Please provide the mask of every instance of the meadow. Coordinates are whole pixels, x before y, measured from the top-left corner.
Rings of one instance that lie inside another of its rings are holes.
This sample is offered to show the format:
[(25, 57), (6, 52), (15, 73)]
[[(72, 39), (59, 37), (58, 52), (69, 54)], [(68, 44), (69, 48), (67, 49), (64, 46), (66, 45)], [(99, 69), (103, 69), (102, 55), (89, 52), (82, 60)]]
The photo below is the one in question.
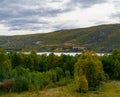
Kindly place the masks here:
[(110, 81), (106, 83), (104, 83), (102, 84), (99, 90), (95, 91), (90, 91), (87, 93), (80, 93), (76, 91), (76, 87), (75, 87), (74, 83), (71, 83), (66, 86), (57, 87), (53, 88), (50, 88), (44, 89), (40, 91), (39, 90), (37, 91), (33, 91), (18, 93), (9, 93), (1, 94), (1, 96), (0, 97), (120, 97), (120, 81)]

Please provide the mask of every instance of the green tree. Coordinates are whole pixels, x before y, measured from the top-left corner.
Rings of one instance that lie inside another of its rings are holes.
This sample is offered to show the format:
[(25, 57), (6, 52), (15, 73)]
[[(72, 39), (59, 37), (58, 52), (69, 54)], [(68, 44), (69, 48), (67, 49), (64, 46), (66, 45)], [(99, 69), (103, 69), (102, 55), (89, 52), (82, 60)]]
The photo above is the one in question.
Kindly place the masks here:
[(98, 76), (102, 73), (104, 75), (105, 75), (103, 69), (101, 61), (99, 60), (95, 52), (91, 51), (86, 51), (88, 52), (85, 52), (82, 54), (81, 55), (77, 62), (76, 63), (74, 69), (75, 67), (74, 72), (75, 81), (77, 77), (77, 79), (81, 79), (82, 76), (85, 76), (87, 81), (88, 81), (88, 86), (90, 90), (91, 87), (95, 89), (100, 83), (103, 79), (102, 78), (104, 77), (100, 76), (102, 77)]
[(17, 66), (14, 71), (14, 91), (15, 91), (19, 92), (29, 90), (29, 87), (31, 83), (30, 76), (30, 74), (29, 69), (26, 69), (20, 66)]
[(62, 78), (64, 77), (64, 72), (62, 68), (58, 67), (57, 67), (54, 69), (57, 75), (57, 81), (58, 81)]
[(0, 81), (10, 78), (10, 76), (12, 68), (11, 62), (7, 55), (6, 51), (1, 49), (0, 50)]
[(16, 66), (20, 65), (20, 58), (18, 54), (16, 53), (18, 52), (12, 52), (9, 54), (12, 64), (12, 66), (13, 70)]
[(38, 55), (37, 56), (36, 51), (32, 50), (29, 55), (24, 55), (26, 56), (22, 58), (24, 58), (23, 66), (26, 68), (28, 68), (33, 71), (35, 70), (36, 72), (38, 70), (38, 66), (39, 62)]
[(120, 78), (120, 50), (118, 49), (114, 49), (116, 50), (113, 50), (111, 55), (108, 55), (101, 57), (101, 61), (102, 61), (105, 73), (107, 73), (109, 75), (110, 79), (115, 79), (119, 80)]
[(37, 71), (42, 72), (43, 72), (47, 71), (47, 56), (45, 55), (40, 55), (42, 56), (38, 56), (38, 64), (35, 65)]
[(53, 53), (49, 54), (49, 56), (47, 58), (47, 70), (49, 70), (55, 68), (57, 65), (57, 59), (55, 55), (53, 54), (55, 53)]

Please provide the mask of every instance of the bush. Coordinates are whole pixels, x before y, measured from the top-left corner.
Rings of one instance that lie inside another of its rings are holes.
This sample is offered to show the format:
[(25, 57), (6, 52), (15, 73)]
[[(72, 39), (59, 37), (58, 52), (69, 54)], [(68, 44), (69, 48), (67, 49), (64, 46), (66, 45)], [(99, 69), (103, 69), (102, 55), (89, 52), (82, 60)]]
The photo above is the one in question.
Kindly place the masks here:
[(0, 81), (2, 81), (6, 79), (10, 79), (11, 75), (11, 70), (12, 68), (10, 60), (5, 60), (4, 62), (0, 64)]
[(30, 74), (29, 69), (25, 69), (22, 67), (19, 66), (15, 69), (14, 74), (14, 91), (20, 92), (24, 91), (29, 90), (29, 87), (31, 82), (30, 78)]
[(55, 84), (59, 86), (64, 86), (68, 84), (68, 82), (69, 84), (71, 80), (67, 78), (63, 78), (59, 80), (59, 81)]
[(18, 92), (20, 92), (29, 90), (29, 81), (26, 77), (22, 76), (20, 77), (15, 79), (14, 86), (14, 90)]
[(58, 81), (62, 78), (64, 77), (64, 72), (62, 68), (58, 67), (57, 67), (53, 70), (55, 70), (57, 77), (57, 81)]
[(76, 79), (76, 86), (79, 91), (83, 93), (86, 93), (88, 90), (88, 82), (85, 76), (77, 76)]
[(36, 90), (40, 89), (39, 81), (40, 79), (40, 77), (39, 74), (40, 76), (39, 72), (31, 72), (30, 78), (31, 82), (29, 89), (29, 90), (33, 91), (31, 90)]
[(49, 78), (50, 82), (56, 82), (57, 80), (57, 75), (55, 71), (56, 70), (50, 70), (46, 72), (46, 76)]
[(70, 71), (66, 70), (68, 71), (65, 71), (65, 75), (67, 79), (70, 79), (71, 77)]

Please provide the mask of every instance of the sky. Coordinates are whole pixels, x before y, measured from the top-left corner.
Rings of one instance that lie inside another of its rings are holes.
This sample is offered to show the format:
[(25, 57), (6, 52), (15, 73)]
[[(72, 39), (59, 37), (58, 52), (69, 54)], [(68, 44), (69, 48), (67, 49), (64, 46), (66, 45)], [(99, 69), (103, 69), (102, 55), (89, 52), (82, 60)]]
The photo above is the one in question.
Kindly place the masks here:
[(41, 33), (45, 33), (54, 31), (58, 30), (69, 29), (82, 28), (99, 25), (105, 24), (109, 24), (120, 23), (120, 0), (0, 0), (0, 35), (15, 35), (28, 34)]

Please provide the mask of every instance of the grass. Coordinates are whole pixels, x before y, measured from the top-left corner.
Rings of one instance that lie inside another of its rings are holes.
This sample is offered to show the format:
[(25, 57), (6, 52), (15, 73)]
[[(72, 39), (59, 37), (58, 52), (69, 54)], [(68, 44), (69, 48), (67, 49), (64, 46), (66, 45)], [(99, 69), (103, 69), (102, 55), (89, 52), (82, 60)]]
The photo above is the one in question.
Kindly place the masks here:
[(57, 88), (45, 89), (41, 91), (36, 91), (17, 93), (9, 93), (1, 95), (0, 97), (120, 97), (120, 81), (112, 81), (102, 84), (99, 90), (100, 91), (90, 91), (87, 93), (86, 94), (82, 93), (76, 92), (76, 89), (73, 83), (66, 86), (58, 87)]

